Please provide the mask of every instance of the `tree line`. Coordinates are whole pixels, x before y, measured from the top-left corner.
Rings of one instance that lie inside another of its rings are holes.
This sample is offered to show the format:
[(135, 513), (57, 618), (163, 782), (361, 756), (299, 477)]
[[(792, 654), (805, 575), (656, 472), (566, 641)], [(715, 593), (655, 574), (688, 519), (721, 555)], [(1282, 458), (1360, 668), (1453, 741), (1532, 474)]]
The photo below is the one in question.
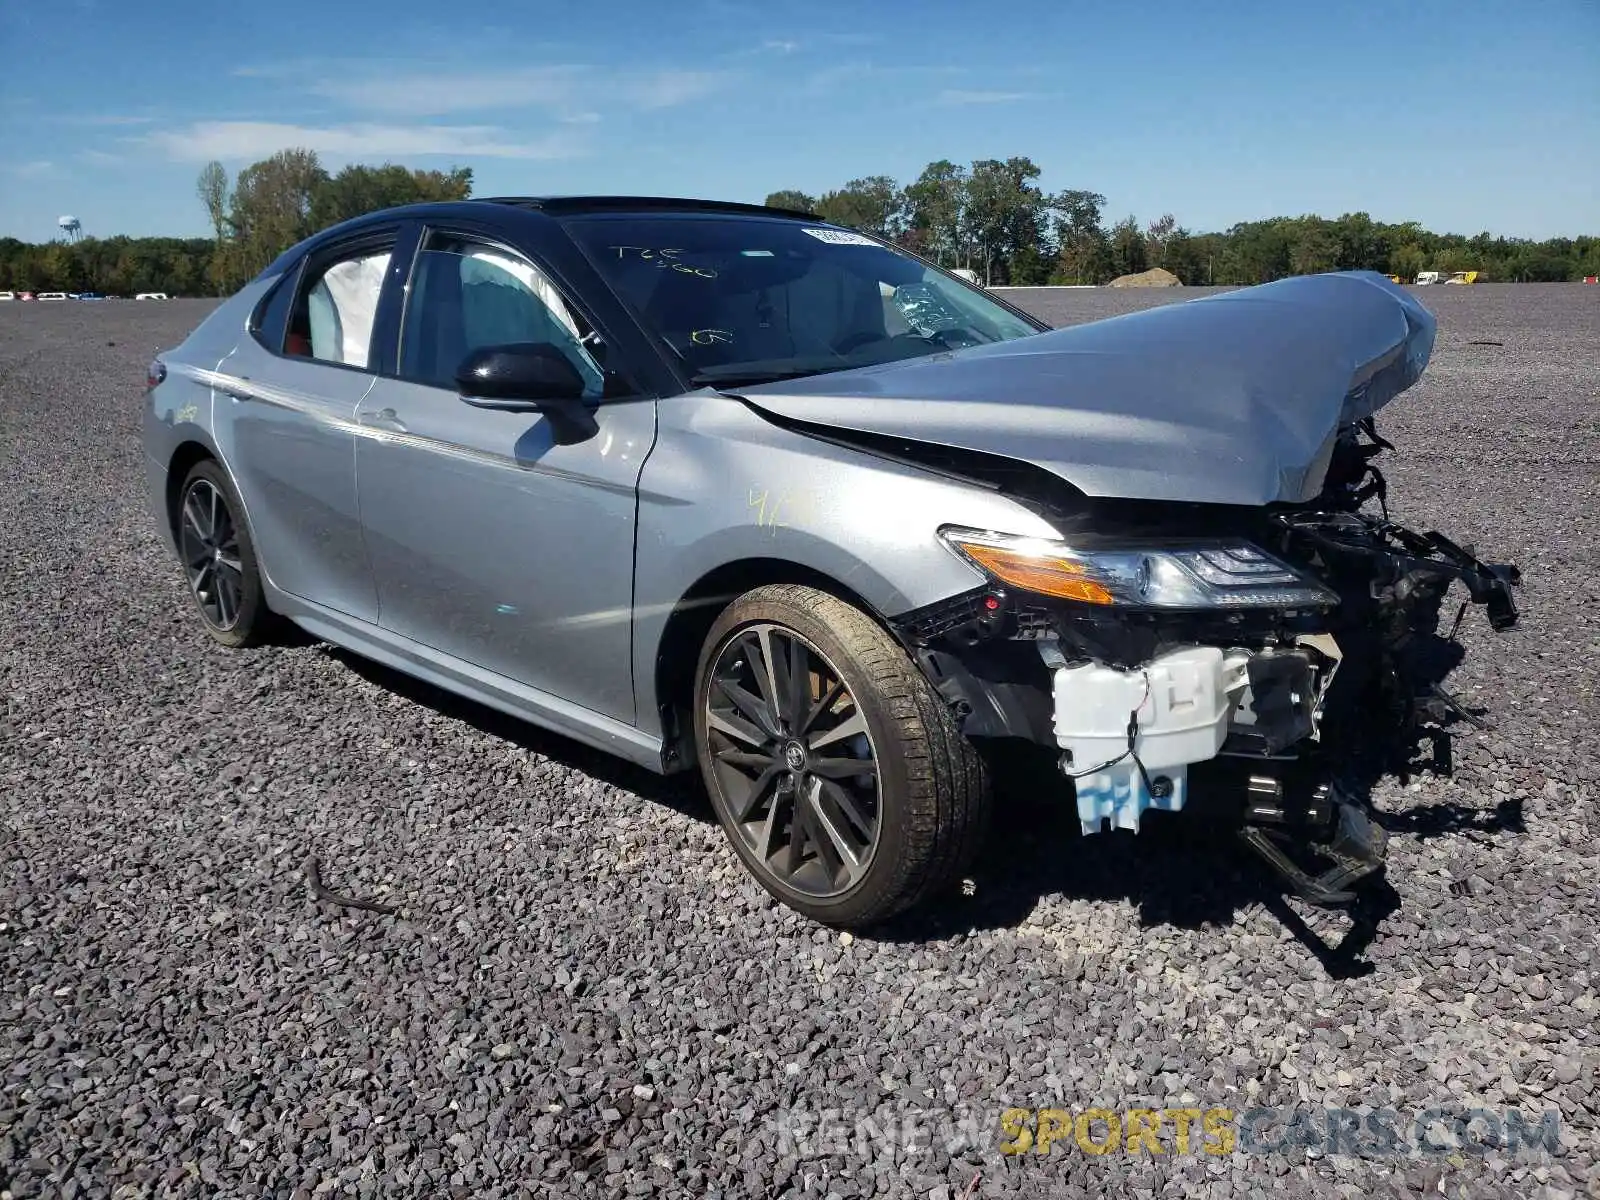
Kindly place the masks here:
[(347, 219), (398, 204), (468, 198), (472, 190), (472, 170), (466, 167), (423, 171), (394, 164), (350, 165), (331, 175), (311, 150), (287, 149), (242, 169), (231, 181), (221, 162), (208, 162), (196, 179), (196, 192), (213, 230), (210, 238), (93, 238), (30, 245), (13, 238), (0, 239), (0, 290), (95, 291), (119, 296), (158, 290), (173, 295), (222, 295), (235, 291), (290, 246), (317, 231)]
[(1027, 157), (977, 160), (965, 167), (946, 160), (930, 163), (915, 180), (902, 186), (886, 174), (859, 178), (817, 197), (795, 190), (774, 191), (765, 200), (769, 206), (798, 209), (892, 240), (945, 266), (971, 269), (989, 285), (1102, 284), (1121, 275), (1162, 267), (1187, 284), (1258, 284), (1291, 275), (1350, 269), (1374, 270), (1412, 281), (1421, 271), (1479, 271), (1486, 280), (1517, 282), (1571, 281), (1600, 273), (1600, 237), (1530, 239), (1433, 233), (1415, 222), (1384, 224), (1361, 212), (1331, 218), (1309, 215), (1240, 223), (1222, 232), (1191, 232), (1168, 213), (1142, 224), (1132, 215), (1108, 223), (1105, 196), (1085, 189), (1046, 192), (1038, 185), (1041, 169)]
[[(1104, 195), (1079, 188), (1047, 193), (1037, 184), (1042, 171), (1027, 157), (977, 160), (966, 167), (941, 159), (904, 186), (885, 174), (857, 179), (816, 197), (790, 189), (769, 194), (767, 205), (802, 210), (894, 241), (947, 267), (970, 268), (989, 285), (1096, 284), (1156, 266), (1170, 271), (1186, 284), (1256, 284), (1291, 275), (1339, 269), (1370, 269), (1412, 280), (1422, 270), (1477, 270), (1488, 281), (1568, 281), (1600, 273), (1600, 237), (1529, 239), (1433, 233), (1414, 222), (1387, 225), (1359, 212), (1331, 218), (1310, 215), (1241, 223), (1221, 232), (1191, 232), (1168, 213), (1142, 224), (1131, 215), (1109, 223)], [(331, 175), (311, 150), (289, 148), (244, 168), (231, 180), (220, 162), (207, 163), (196, 180), (196, 193), (212, 225), (210, 238), (93, 238), (36, 244), (0, 237), (0, 289), (120, 294), (159, 290), (172, 295), (228, 294), (297, 241), (338, 221), (401, 203), (468, 198), (472, 189), (472, 169), (420, 170), (391, 163), (347, 166)]]

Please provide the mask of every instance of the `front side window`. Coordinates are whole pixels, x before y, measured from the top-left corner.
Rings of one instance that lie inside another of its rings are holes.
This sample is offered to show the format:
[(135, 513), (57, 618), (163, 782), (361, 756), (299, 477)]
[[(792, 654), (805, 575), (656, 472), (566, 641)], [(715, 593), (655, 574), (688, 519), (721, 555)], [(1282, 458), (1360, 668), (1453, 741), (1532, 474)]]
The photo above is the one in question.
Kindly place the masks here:
[(567, 218), (566, 227), (604, 277), (658, 337), (678, 354), (697, 383), (752, 383), (869, 365), (1029, 336), (1040, 330), (982, 293), (889, 246), (849, 231), (754, 215), (685, 213), (643, 216), (607, 214)]
[(302, 278), (284, 342), (284, 353), (364, 369), (369, 365), (373, 329), (384, 278), (390, 262), (391, 248), (368, 248), (310, 266)]
[(410, 380), (454, 390), (456, 372), (468, 354), (485, 346), (535, 342), (553, 347), (571, 362), (585, 382), (585, 397), (599, 397), (604, 390), (605, 374), (586, 345), (593, 332), (544, 274), (519, 253), (485, 241), (433, 231), (418, 254), (406, 307), (400, 354), (400, 375)]

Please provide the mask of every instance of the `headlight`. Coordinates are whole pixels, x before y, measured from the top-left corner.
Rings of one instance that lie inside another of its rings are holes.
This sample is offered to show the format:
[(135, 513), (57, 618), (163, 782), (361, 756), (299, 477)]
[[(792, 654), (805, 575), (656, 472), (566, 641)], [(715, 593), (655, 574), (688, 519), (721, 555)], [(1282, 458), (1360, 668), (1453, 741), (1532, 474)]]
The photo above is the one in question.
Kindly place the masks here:
[(1182, 545), (1080, 550), (1054, 539), (1028, 538), (945, 525), (939, 534), (953, 549), (994, 578), (1028, 592), (1099, 605), (1163, 609), (1220, 609), (1329, 607), (1339, 604), (1339, 595), (1247, 542), (1237, 541), (1198, 542)]

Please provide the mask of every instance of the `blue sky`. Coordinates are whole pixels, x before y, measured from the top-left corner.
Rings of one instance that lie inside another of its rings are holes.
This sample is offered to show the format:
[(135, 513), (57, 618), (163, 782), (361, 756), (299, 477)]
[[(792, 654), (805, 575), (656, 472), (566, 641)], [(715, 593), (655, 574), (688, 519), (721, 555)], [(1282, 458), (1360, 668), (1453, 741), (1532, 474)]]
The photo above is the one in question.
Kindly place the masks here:
[(204, 234), (208, 229), (193, 184), (203, 162), (220, 157), (231, 172), (286, 145), (311, 146), (331, 169), (350, 161), (473, 166), (477, 194), (602, 191), (677, 194), (758, 201), (782, 186), (817, 192), (856, 176), (883, 172), (906, 182), (933, 158), (1033, 157), (1045, 188), (1086, 187), (1108, 196), (1108, 217), (1172, 214), (1197, 232), (1270, 215), (1364, 210), (1385, 221), (1419, 220), (1434, 230), (1543, 236), (1600, 232), (1600, 4), (1595, 0), (1394, 0), (1197, 4), (1184, 0), (881, 0), (874, 6), (819, 0), (525, 0), (518, 4), (424, 4), (411, 0), (276, 0), (270, 4), (144, 0), (3, 0), (0, 24), (0, 234), (44, 241), (62, 213), (76, 214), (89, 234)]

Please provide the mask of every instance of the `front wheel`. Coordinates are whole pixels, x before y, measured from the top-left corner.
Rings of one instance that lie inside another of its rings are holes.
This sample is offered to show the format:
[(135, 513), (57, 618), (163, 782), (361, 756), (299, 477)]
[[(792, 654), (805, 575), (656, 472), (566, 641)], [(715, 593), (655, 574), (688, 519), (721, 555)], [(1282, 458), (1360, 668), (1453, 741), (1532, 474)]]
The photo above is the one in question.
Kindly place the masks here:
[(718, 817), (741, 860), (768, 892), (797, 911), (829, 925), (859, 927), (877, 923), (952, 883), (974, 854), (988, 821), (989, 785), (982, 761), (937, 694), (895, 641), (865, 613), (825, 592), (798, 585), (769, 585), (744, 594), (713, 624), (700, 657), (695, 688), (695, 732), (700, 765)]

